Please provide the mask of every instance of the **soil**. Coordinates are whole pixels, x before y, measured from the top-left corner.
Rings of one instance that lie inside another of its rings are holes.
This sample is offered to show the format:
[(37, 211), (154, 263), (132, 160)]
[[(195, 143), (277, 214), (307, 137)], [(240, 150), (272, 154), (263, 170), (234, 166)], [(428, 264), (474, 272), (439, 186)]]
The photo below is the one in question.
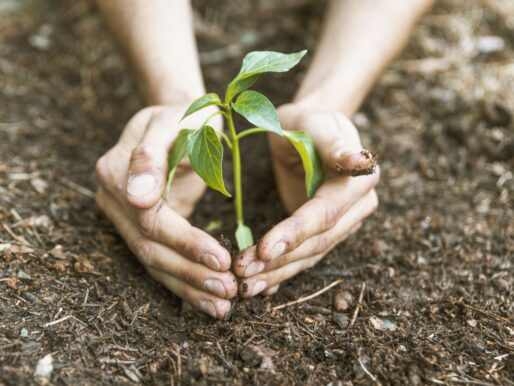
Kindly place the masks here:
[[(445, 384), (514, 385), (514, 305), (513, 300), (514, 190), (514, 2), (510, 0), (451, 0), (439, 3), (415, 30), (409, 46), (380, 79), (355, 120), (367, 148), (379, 152), (382, 171), (380, 210), (355, 234), (311, 270), (287, 282), (274, 297), (237, 300), (227, 321), (214, 321), (182, 305), (179, 299), (151, 280), (93, 202), (95, 160), (115, 143), (125, 122), (142, 106), (128, 69), (90, 1), (55, 1), (5, 0), (0, 6), (0, 366), (0, 385), (33, 384), (36, 363), (47, 354), (53, 355), (52, 384), (245, 384), (272, 385)], [(237, 71), (244, 52), (257, 49), (271, 49), (288, 52), (313, 47), (319, 32), (325, 2), (296, 0), (220, 1), (194, 0), (197, 33), (208, 90), (219, 91)], [(259, 236), (284, 216), (275, 190), (264, 138), (244, 149), (246, 217)], [(198, 227), (218, 228), (212, 234), (230, 239), (233, 227), (233, 202), (210, 190), (192, 219)], [(307, 62), (291, 75), (268, 77), (257, 85), (278, 105), (290, 99)], [(273, 307), (320, 290), (337, 279), (342, 283), (310, 301), (273, 311)]]

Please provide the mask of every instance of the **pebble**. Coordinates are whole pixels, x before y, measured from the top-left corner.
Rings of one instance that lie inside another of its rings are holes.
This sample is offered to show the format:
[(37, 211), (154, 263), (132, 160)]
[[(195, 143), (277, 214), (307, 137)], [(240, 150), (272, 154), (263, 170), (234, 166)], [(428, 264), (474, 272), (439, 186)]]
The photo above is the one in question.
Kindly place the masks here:
[(346, 291), (339, 291), (341, 292), (337, 292), (334, 296), (333, 302), (334, 310), (337, 311), (345, 311), (350, 307), (354, 300), (353, 296), (350, 292)]
[(338, 327), (342, 329), (346, 329), (348, 327), (349, 321), (348, 317), (346, 314), (338, 313), (334, 313), (333, 317), (333, 321), (338, 325)]
[(477, 38), (476, 42), (476, 46), (479, 52), (487, 54), (502, 51), (505, 47), (505, 43), (504, 39), (498, 36), (486, 35), (488, 36), (482, 36)]
[(47, 354), (42, 358), (38, 361), (34, 374), (34, 378), (36, 382), (41, 385), (45, 385), (49, 383), (52, 371), (53, 371), (53, 359), (51, 354)]

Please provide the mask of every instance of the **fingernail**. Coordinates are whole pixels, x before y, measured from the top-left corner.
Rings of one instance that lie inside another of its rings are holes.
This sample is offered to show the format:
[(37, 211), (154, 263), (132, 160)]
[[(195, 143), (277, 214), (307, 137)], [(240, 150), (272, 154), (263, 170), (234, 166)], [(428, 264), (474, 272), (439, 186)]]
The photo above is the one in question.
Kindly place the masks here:
[(148, 173), (144, 173), (130, 177), (128, 181), (127, 190), (128, 194), (134, 197), (143, 197), (147, 195), (152, 192), (156, 185), (157, 181), (153, 175)]
[(219, 271), (221, 267), (221, 266), (218, 260), (214, 255), (207, 253), (208, 254), (204, 254), (201, 258), (202, 263), (214, 270)]
[(258, 261), (256, 262), (254, 262), (248, 265), (249, 266), (245, 269), (244, 274), (245, 277), (249, 277), (261, 272), (265, 269), (265, 265), (264, 262)]
[(267, 283), (265, 281), (261, 280), (262, 281), (257, 281), (254, 285), (252, 289), (251, 295), (254, 296), (258, 294), (263, 291), (267, 287)]
[(217, 296), (224, 298), (226, 295), (226, 291), (223, 284), (218, 280), (214, 279), (210, 279), (205, 281), (204, 285), (206, 290), (212, 293)]
[(274, 260), (279, 257), (283, 255), (286, 249), (286, 244), (283, 242), (279, 242), (271, 249), (270, 254), (270, 260)]
[(206, 300), (203, 300), (199, 302), (199, 309), (203, 312), (209, 315), (214, 318), (218, 317), (217, 316), (216, 309), (214, 303), (210, 301)]

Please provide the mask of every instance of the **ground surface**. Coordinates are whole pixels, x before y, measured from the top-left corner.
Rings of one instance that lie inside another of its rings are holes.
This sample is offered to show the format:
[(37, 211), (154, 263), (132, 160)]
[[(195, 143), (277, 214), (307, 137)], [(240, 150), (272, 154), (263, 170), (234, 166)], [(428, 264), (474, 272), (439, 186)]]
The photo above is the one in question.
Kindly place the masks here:
[[(39, 358), (52, 353), (54, 364), (53, 384), (127, 384), (140, 380), (149, 384), (352, 384), (443, 384), (514, 385), (513, 261), (514, 241), (513, 179), (514, 145), (514, 4), (513, 0), (446, 1), (425, 18), (402, 57), (385, 73), (356, 119), (367, 147), (380, 152), (383, 177), (379, 190), (382, 208), (355, 236), (341, 245), (317, 267), (287, 283), (276, 296), (237, 302), (228, 321), (214, 321), (182, 307), (180, 300), (150, 280), (109, 223), (96, 209), (90, 193), (95, 190), (94, 161), (115, 142), (125, 121), (141, 106), (127, 70), (95, 10), (88, 1), (33, 1), (5, 0), (0, 7), (0, 385), (30, 384)], [(295, 50), (314, 46), (323, 9), (319, 1), (290, 1), (212, 2), (195, 0), (198, 33), (208, 88), (217, 92), (237, 70), (242, 53), (255, 49)], [(283, 216), (273, 185), (264, 141), (245, 152), (247, 216), (260, 235)], [(203, 228), (213, 220), (224, 221), (216, 236), (232, 234), (232, 203), (209, 191), (193, 220)], [(258, 85), (278, 104), (289, 99), (305, 65), (292, 78), (276, 76)], [(358, 301), (353, 300), (345, 312), (334, 314), (332, 295), (347, 290), (357, 300), (363, 282), (367, 284), (354, 326), (347, 327)], [(272, 313), (269, 308), (314, 292), (340, 278), (340, 286), (307, 303)], [(480, 38), (495, 34), (500, 40)]]

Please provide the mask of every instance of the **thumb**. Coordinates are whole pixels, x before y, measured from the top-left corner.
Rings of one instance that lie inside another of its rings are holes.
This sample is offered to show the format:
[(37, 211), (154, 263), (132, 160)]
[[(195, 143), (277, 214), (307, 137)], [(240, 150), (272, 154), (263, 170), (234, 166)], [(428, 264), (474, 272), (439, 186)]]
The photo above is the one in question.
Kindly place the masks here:
[(313, 138), (314, 144), (320, 155), (326, 168), (340, 175), (355, 176), (369, 174), (373, 173), (377, 160), (376, 155), (367, 150), (363, 149), (357, 129), (350, 120), (341, 114), (335, 113), (331, 113), (324, 116), (324, 125), (323, 130), (315, 129), (310, 131)]
[(142, 209), (149, 208), (157, 204), (161, 198), (166, 180), (167, 166), (167, 158), (168, 152), (176, 136), (176, 132), (170, 128), (170, 124), (175, 122), (168, 120), (164, 121), (161, 117), (157, 116), (150, 120), (146, 131), (140, 143), (132, 152), (130, 161), (127, 185), (127, 200), (131, 205)]

